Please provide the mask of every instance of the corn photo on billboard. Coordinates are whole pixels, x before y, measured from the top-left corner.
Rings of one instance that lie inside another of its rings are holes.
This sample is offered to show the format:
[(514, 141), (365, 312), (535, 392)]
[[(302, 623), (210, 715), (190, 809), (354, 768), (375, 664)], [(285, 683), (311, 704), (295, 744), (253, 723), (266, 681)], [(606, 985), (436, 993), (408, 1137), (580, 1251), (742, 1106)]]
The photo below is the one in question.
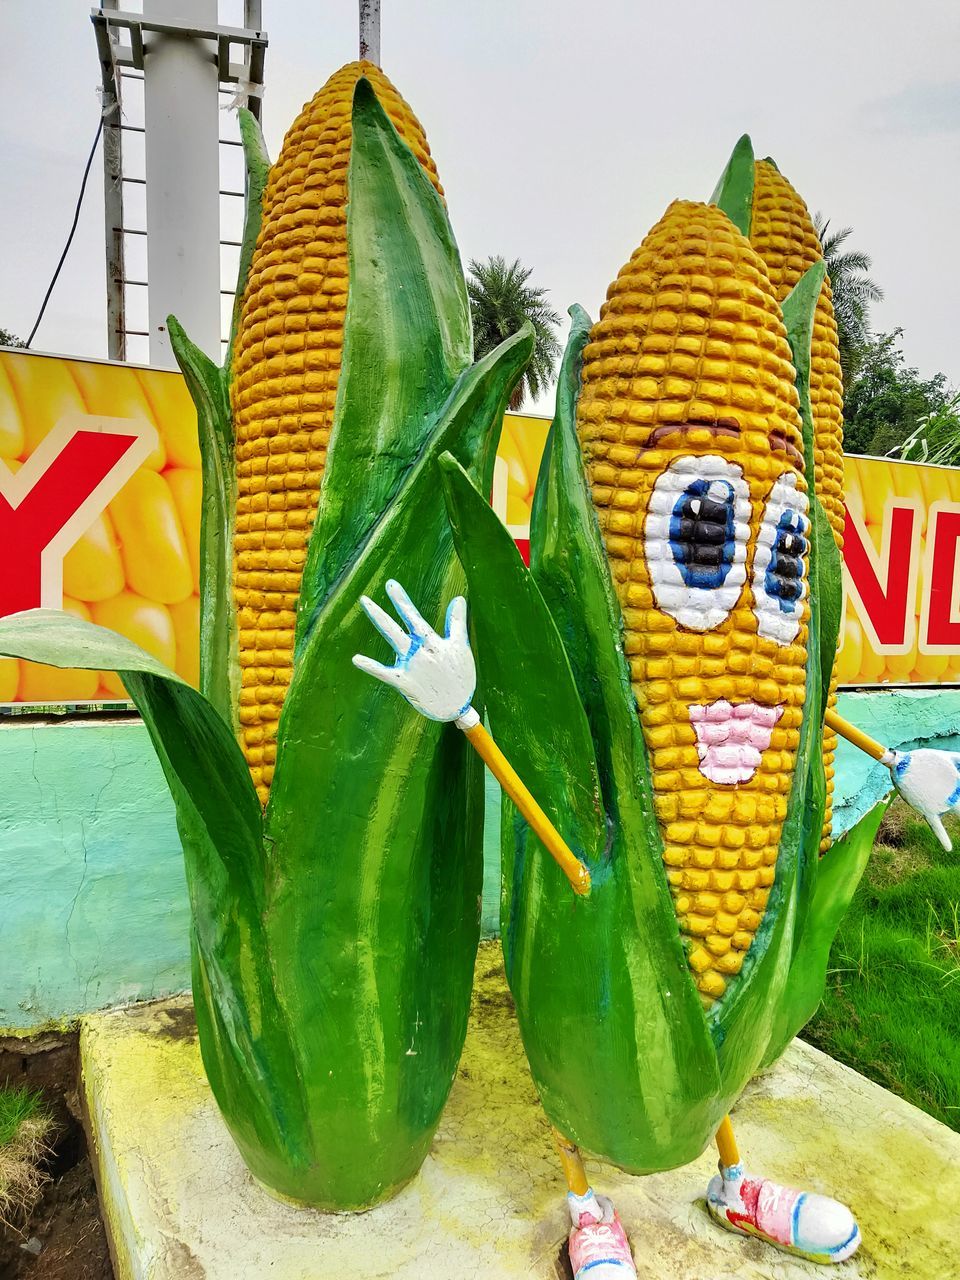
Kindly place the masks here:
[[(128, 636), (195, 685), (198, 680), (200, 468), (195, 412), (180, 374), (123, 364), (62, 358), (3, 348), (0, 352), (0, 521), (6, 568), (0, 580), (0, 616), (37, 606), (62, 608)], [(845, 616), (838, 670), (841, 685), (960, 682), (960, 470), (848, 456), (846, 460)], [(495, 471), (492, 504), (527, 558), (533, 491), (550, 420), (507, 414)], [(65, 671), (14, 659), (0, 659), (0, 704), (80, 704), (125, 700), (123, 685), (113, 672)]]

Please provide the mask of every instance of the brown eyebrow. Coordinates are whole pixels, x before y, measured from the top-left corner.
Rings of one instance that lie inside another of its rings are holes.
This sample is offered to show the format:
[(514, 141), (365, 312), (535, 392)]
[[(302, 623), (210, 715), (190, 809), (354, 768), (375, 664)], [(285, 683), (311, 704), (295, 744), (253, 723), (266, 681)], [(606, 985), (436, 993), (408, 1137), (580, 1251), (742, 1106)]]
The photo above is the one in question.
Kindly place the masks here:
[[(673, 433), (697, 430), (706, 430), (712, 436), (720, 437), (739, 438), (742, 433), (741, 425), (734, 419), (720, 419), (710, 422), (691, 422), (675, 424), (663, 424), (654, 428), (643, 447), (645, 449), (654, 447)], [(792, 442), (788, 440), (782, 431), (776, 430), (769, 434), (770, 447), (775, 451), (784, 452), (798, 467), (802, 473), (804, 469), (804, 457)]]
[(725, 436), (735, 438), (739, 438), (741, 431), (740, 425), (735, 420), (721, 419), (716, 421), (706, 422), (692, 422), (673, 424), (663, 424), (654, 428), (643, 448), (650, 448), (655, 446), (663, 439), (675, 433), (696, 430), (706, 430), (711, 436)]

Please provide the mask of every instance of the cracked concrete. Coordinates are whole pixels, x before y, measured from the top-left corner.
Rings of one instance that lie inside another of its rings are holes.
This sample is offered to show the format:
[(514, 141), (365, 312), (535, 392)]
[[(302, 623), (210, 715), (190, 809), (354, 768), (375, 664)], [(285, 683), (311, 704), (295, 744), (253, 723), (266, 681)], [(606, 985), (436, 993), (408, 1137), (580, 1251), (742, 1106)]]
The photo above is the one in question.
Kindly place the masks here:
[(189, 915), (182, 856), (171, 800), (143, 724), (133, 721), (44, 723), (23, 722), (0, 725), (0, 766), (7, 798), (0, 815), (0, 956), (0, 1030), (15, 1034), (65, 1022), (90, 1009), (181, 991), (189, 985)]
[[(226, 1132), (205, 1082), (185, 999), (86, 1018), (81, 1041), (86, 1101), (96, 1140), (98, 1175), (121, 1280), (245, 1280), (268, 1275), (277, 1280), (460, 1280), (477, 1275), (487, 1280), (556, 1280), (565, 1228), (562, 1178), (522, 1052), (496, 942), (481, 945), (470, 1029), (458, 1076), (430, 1154), (419, 1175), (394, 1200), (363, 1215), (325, 1215), (277, 1204), (252, 1181)], [(707, 1217), (700, 1198), (716, 1164), (712, 1150), (684, 1169), (636, 1179), (594, 1161), (588, 1165), (595, 1187), (614, 1197), (630, 1235), (641, 1280), (803, 1280), (832, 1274), (838, 1280), (945, 1280), (958, 1273), (960, 1135), (797, 1040), (776, 1068), (750, 1085), (734, 1116), (747, 1165), (779, 1180), (838, 1195), (850, 1202), (861, 1224), (865, 1244), (857, 1259), (828, 1271), (717, 1229)]]

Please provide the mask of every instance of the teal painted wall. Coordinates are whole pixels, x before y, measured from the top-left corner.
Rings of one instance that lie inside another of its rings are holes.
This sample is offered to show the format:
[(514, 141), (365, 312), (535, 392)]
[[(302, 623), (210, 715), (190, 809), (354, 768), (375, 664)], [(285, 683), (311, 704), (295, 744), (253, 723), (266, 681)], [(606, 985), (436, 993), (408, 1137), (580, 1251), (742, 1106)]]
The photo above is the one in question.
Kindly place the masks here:
[[(960, 750), (960, 690), (950, 688), (941, 690), (924, 689), (883, 693), (840, 693), (838, 700), (838, 712), (878, 741), (893, 748), (934, 747), (954, 751)], [(892, 788), (888, 769), (841, 739), (837, 752), (834, 805), (834, 830), (838, 833), (848, 830)]]
[[(144, 726), (136, 721), (30, 724), (0, 721), (0, 776), (4, 781), (0, 821), (0, 1030), (27, 1030), (118, 1003), (162, 996), (189, 987), (189, 916), (181, 853), (172, 802)], [(499, 791), (488, 778), (483, 925), (487, 937), (497, 931), (499, 886)]]
[[(172, 803), (143, 725), (134, 721), (37, 724), (0, 722), (0, 768), (4, 798), (0, 814), (0, 1030), (27, 1030), (73, 1018), (84, 1011), (184, 990), (189, 984), (187, 898)], [(960, 750), (960, 691), (842, 695), (840, 712), (892, 746), (934, 744)], [(837, 759), (836, 830), (847, 829), (889, 789), (888, 771), (842, 743)], [(499, 791), (488, 775), (482, 926), (487, 937), (497, 932), (499, 888)]]
[(151, 998), (189, 985), (187, 898), (172, 802), (145, 730), (139, 722), (36, 724), (8, 721), (0, 727), (0, 776), (4, 781), (0, 821), (0, 1027), (26, 1029), (118, 1002)]

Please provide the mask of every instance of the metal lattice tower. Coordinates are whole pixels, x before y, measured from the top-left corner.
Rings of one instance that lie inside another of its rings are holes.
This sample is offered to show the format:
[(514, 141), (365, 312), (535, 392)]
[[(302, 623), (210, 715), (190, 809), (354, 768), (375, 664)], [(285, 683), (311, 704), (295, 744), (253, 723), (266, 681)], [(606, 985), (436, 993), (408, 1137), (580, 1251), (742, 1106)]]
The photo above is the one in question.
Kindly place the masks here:
[[(261, 0), (244, 0), (244, 27), (219, 26), (216, 0), (144, 0), (142, 14), (121, 10), (118, 0), (103, 0), (91, 14), (97, 41), (102, 80), (105, 234), (109, 358), (126, 360), (129, 336), (149, 338), (151, 364), (172, 367), (173, 362), (164, 318), (172, 310), (207, 354), (218, 360), (226, 338), (218, 298), (233, 297), (232, 277), (224, 288), (220, 261), (222, 250), (239, 250), (239, 241), (221, 236), (222, 202), (243, 199), (242, 183), (220, 184), (220, 156), (225, 148), (241, 146), (238, 138), (221, 137), (222, 115), (218, 107), (224, 95), (242, 101), (259, 119), (267, 34), (261, 30)], [(146, 213), (144, 226), (128, 226), (125, 217), (125, 188), (144, 188)], [(124, 167), (124, 137), (144, 136), (144, 175), (130, 175)], [(146, 290), (149, 318), (146, 328), (130, 328), (127, 318), (129, 289)], [(122, 89), (130, 80), (143, 83), (143, 119), (135, 123), (125, 116)], [(126, 274), (132, 236), (146, 244), (147, 269), (140, 277)]]

